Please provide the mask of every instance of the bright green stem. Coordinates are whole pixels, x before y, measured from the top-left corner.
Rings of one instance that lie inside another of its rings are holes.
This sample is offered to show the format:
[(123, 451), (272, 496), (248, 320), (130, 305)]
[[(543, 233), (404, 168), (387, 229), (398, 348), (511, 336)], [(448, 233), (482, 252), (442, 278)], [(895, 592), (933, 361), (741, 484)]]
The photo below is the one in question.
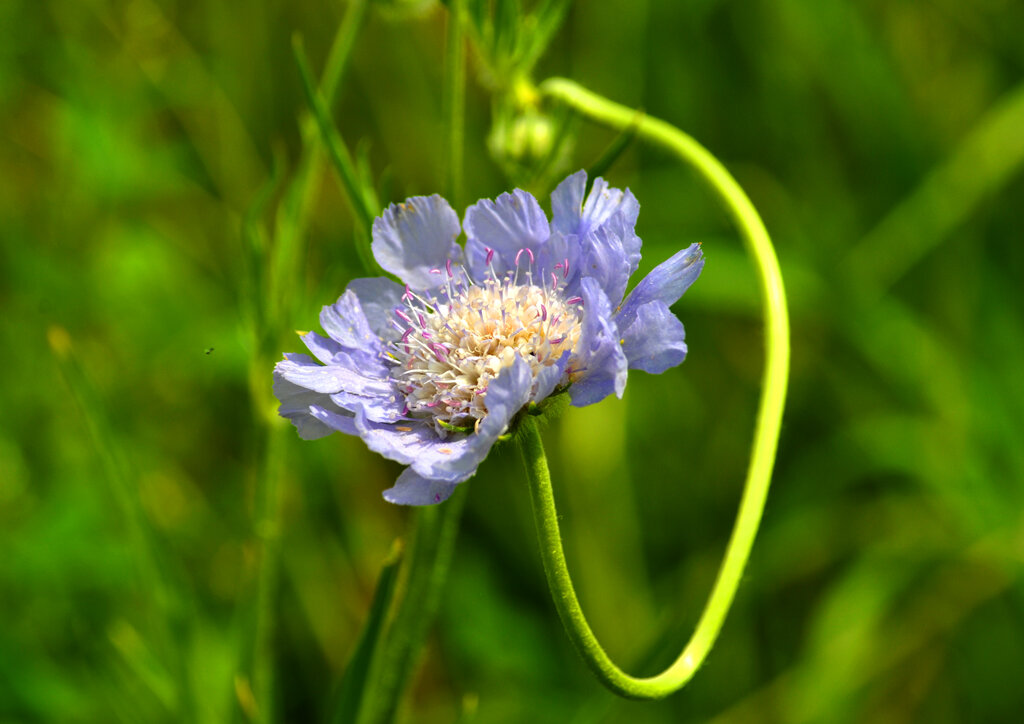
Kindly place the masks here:
[(539, 87), (542, 94), (558, 99), (596, 121), (620, 130), (636, 126), (638, 137), (665, 149), (696, 170), (716, 193), (738, 227), (758, 270), (765, 320), (766, 361), (751, 457), (738, 515), (718, 577), (692, 637), (674, 663), (656, 677), (638, 678), (628, 675), (612, 662), (597, 640), (580, 607), (565, 560), (547, 462), (536, 421), (528, 415), (521, 424), (518, 439), (528, 477), (545, 573), (559, 614), (571, 640), (602, 683), (621, 696), (638, 699), (662, 698), (682, 688), (692, 677), (711, 650), (736, 593), (758, 529), (767, 496), (779, 436), (788, 380), (789, 330), (784, 288), (777, 260), (766, 229), (746, 194), (717, 159), (689, 136), (665, 122), (645, 116), (638, 118), (635, 110), (604, 99), (565, 79), (550, 79)]
[(375, 682), (372, 693), (373, 700), (368, 716), (359, 717), (358, 724), (390, 724), (394, 722), (404, 693), (414, 672), (430, 626), (436, 613), (451, 561), (468, 486), (460, 485), (445, 504), (420, 508), (415, 511), (415, 531), (410, 554), (405, 559), (405, 588), (394, 610), (384, 649), (373, 675)]
[(447, 197), (457, 208), (461, 208), (463, 185), (463, 177), (465, 94), (466, 75), (464, 42), (462, 28), (464, 0), (449, 0), (448, 32), (446, 54), (445, 101), (445, 114), (447, 125)]
[(321, 135), (330, 160), (338, 174), (341, 184), (341, 190), (352, 208), (360, 236), (356, 249), (365, 272), (373, 275), (378, 268), (370, 255), (368, 240), (377, 209), (368, 192), (363, 186), (348, 148), (331, 118), (330, 111), (323, 95), (314, 84), (301, 37), (296, 34), (293, 38), (293, 51), (300, 74), (302, 85), (307, 101), (320, 129)]

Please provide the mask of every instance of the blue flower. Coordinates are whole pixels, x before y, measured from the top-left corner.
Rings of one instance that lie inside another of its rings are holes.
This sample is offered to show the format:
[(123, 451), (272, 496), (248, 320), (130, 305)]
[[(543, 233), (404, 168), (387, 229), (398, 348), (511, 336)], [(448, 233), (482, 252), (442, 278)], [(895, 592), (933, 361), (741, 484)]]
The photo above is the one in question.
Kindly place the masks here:
[[(461, 227), (457, 215), (441, 196), (417, 197), (389, 206), (373, 225), (372, 251), (380, 266), (403, 281), (404, 286), (384, 278), (354, 279), (336, 303), (323, 308), (319, 319), (327, 337), (311, 332), (302, 337), (312, 355), (288, 354), (274, 369), (274, 390), (281, 415), (292, 421), (303, 439), (315, 439), (337, 431), (361, 437), (371, 449), (408, 467), (383, 497), (393, 503), (419, 505), (439, 503), (473, 473), (522, 408), (565, 390), (574, 406), (585, 406), (624, 392), (629, 368), (658, 374), (682, 362), (687, 352), (682, 325), (669, 308), (699, 276), (704, 263), (700, 245), (694, 244), (661, 263), (624, 298), (628, 280), (639, 265), (641, 241), (634, 231), (640, 205), (629, 191), (612, 188), (599, 177), (585, 200), (586, 174), (582, 170), (566, 178), (552, 194), (551, 222), (533, 196), (519, 189), (472, 205)], [(456, 241), (462, 229), (467, 236), (464, 249)]]

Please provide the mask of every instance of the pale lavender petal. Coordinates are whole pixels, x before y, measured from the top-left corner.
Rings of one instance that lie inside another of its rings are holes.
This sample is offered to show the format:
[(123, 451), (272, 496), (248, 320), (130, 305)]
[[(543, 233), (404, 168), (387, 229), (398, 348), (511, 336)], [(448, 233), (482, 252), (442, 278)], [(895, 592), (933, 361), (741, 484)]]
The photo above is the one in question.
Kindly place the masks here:
[(593, 186), (585, 201), (586, 175), (585, 171), (579, 171), (563, 180), (551, 195), (553, 217), (552, 228), (566, 234), (572, 234), (582, 238), (605, 223), (615, 214), (621, 213), (628, 228), (632, 230), (635, 226), (639, 211), (639, 204), (630, 191), (610, 187), (604, 179), (599, 177), (594, 180)]
[(451, 495), (457, 484), (448, 482), (424, 478), (418, 474), (411, 467), (405, 469), (396, 481), (393, 487), (383, 491), (383, 496), (388, 502), (404, 505), (433, 505), (444, 501)]
[(660, 301), (669, 307), (676, 302), (696, 279), (704, 267), (704, 259), (700, 243), (695, 243), (674, 255), (651, 271), (631, 292), (616, 315), (616, 321), (620, 329), (628, 328), (632, 324), (638, 309), (651, 301)]
[(366, 374), (365, 369), (342, 352), (336, 355), (335, 362), (329, 365), (321, 365), (307, 355), (301, 354), (286, 353), (285, 359), (275, 365), (275, 373), (294, 384), (319, 393), (330, 394), (344, 391), (367, 397), (386, 397), (394, 394), (392, 382), (386, 378)]
[(533, 381), (530, 365), (517, 354), (513, 364), (502, 369), (496, 377), (489, 382), (485, 395), (485, 401), (488, 413), (479, 426), (476, 432), (467, 436), (465, 448), (451, 459), (443, 460), (438, 465), (427, 459), (414, 461), (413, 468), (420, 474), (433, 479), (447, 479), (453, 482), (458, 482), (471, 476), (487, 455), (499, 436), (505, 433), (511, 420), (529, 401)]
[(357, 296), (363, 312), (371, 330), (383, 340), (390, 341), (398, 338), (401, 334), (391, 325), (394, 310), (403, 304), (401, 298), (404, 291), (402, 286), (384, 277), (358, 278), (348, 283), (347, 290), (353, 291)]
[(652, 374), (659, 374), (682, 363), (686, 357), (687, 349), (683, 325), (663, 302), (656, 300), (640, 306), (637, 310), (631, 325), (621, 332), (623, 347), (630, 368), (639, 369)]
[(581, 291), (584, 302), (584, 314), (580, 340), (577, 346), (578, 363), (582, 369), (582, 377), (573, 383), (569, 390), (573, 406), (581, 407), (598, 402), (613, 392), (620, 398), (624, 391), (628, 374), (627, 361), (621, 347), (615, 323), (611, 320), (611, 304), (596, 280), (585, 277), (581, 283)]
[(339, 343), (328, 337), (324, 337), (314, 332), (310, 332), (299, 336), (313, 355), (322, 362), (326, 364), (331, 362), (335, 355), (342, 351), (342, 347)]
[(612, 216), (617, 213), (622, 213), (628, 228), (634, 228), (639, 214), (639, 204), (629, 189), (623, 190), (610, 187), (603, 178), (597, 177), (594, 181), (592, 188), (583, 206), (581, 220), (581, 228), (576, 233), (581, 236), (603, 224)]
[(464, 226), (467, 238), (466, 249), (467, 262), (474, 277), (479, 280), (486, 277), (490, 266), (499, 276), (520, 267), (524, 273), (532, 268), (538, 274), (546, 274), (548, 269), (541, 270), (535, 266), (538, 256), (550, 235), (550, 225), (541, 207), (532, 195), (517, 188), (511, 193), (504, 193), (494, 201), (484, 199), (469, 207), (466, 212)]
[(524, 406), (529, 399), (532, 382), (529, 364), (517, 356), (515, 363), (504, 369), (488, 384), (486, 401), (488, 413), (475, 433), (454, 435), (444, 440), (439, 438), (431, 425), (421, 421), (390, 425), (374, 423), (360, 410), (356, 410), (356, 425), (359, 433), (370, 449), (402, 464), (412, 465), (416, 472), (426, 478), (451, 482), (459, 482), (471, 476), (516, 412)]
[(438, 195), (412, 197), (399, 204), (392, 204), (374, 221), (372, 233), (372, 252), (381, 266), (418, 290), (432, 289), (445, 281), (444, 274), (431, 273), (435, 270), (444, 270), (448, 260), (460, 260), (461, 249), (456, 242), (460, 229), (458, 217), (445, 199)]
[[(612, 218), (586, 236), (583, 243), (583, 252), (580, 264), (580, 277), (591, 277), (598, 282), (611, 302), (615, 304), (622, 300), (629, 278), (639, 264), (641, 242), (621, 213), (616, 213)], [(566, 295), (578, 294), (578, 284), (566, 286)]]
[(279, 414), (293, 423), (302, 439), (311, 440), (323, 437), (334, 431), (333, 429), (314, 417), (310, 411), (312, 406), (327, 404), (331, 404), (327, 396), (296, 385), (284, 379), (276, 370), (273, 376), (273, 391), (280, 403), (278, 410)]
[(387, 395), (369, 396), (348, 391), (341, 391), (330, 395), (330, 399), (339, 407), (353, 414), (360, 408), (368, 420), (379, 423), (392, 423), (408, 419), (404, 397), (393, 390)]
[(565, 234), (577, 234), (579, 230), (583, 202), (586, 186), (587, 174), (583, 169), (565, 178), (551, 194), (552, 220), (551, 224), (552, 228)]
[(561, 380), (572, 354), (567, 350), (555, 364), (543, 366), (535, 375), (530, 401), (539, 403), (551, 395)]
[(352, 413), (358, 408), (362, 408), (367, 418), (375, 422), (394, 422), (405, 418), (405, 399), (397, 393), (385, 367), (376, 368), (343, 351), (336, 353), (331, 364), (319, 365), (306, 355), (286, 353), (285, 360), (276, 364), (275, 373), (291, 383), (322, 395), (328, 395), (332, 405)]
[(320, 423), (326, 426), (332, 431), (337, 431), (350, 435), (357, 436), (358, 432), (355, 427), (354, 416), (349, 413), (343, 412), (338, 412), (319, 405), (312, 405), (309, 409), (310, 414)]
[(320, 316), (320, 324), (330, 337), (344, 347), (364, 353), (367, 358), (378, 359), (382, 350), (380, 339), (371, 328), (361, 306), (359, 299), (353, 291), (347, 289), (334, 305), (323, 306)]

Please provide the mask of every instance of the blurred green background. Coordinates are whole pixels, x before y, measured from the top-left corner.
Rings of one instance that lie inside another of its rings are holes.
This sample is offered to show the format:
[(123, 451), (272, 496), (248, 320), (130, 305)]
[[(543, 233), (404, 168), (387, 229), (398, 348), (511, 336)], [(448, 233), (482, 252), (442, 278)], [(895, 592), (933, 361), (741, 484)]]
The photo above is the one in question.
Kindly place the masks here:
[[(763, 215), (778, 248), (793, 315), (793, 377), (773, 487), (746, 578), (715, 650), (689, 687), (663, 702), (616, 700), (590, 676), (562, 632), (544, 583), (525, 484), (514, 448), (497, 449), (472, 481), (440, 612), (403, 710), (407, 722), (553, 723), (652, 722), (1016, 722), (1024, 720), (1024, 297), (1018, 287), (1024, 275), (1024, 5), (1014, 0), (691, 0), (575, 2), (533, 73), (535, 81), (556, 74), (681, 126), (727, 163)], [(0, 9), (0, 340), (0, 722), (15, 722), (310, 721), (324, 720), (370, 604), (377, 575), (394, 539), (407, 534), (411, 512), (379, 497), (401, 469), (340, 435), (309, 443), (273, 420), (270, 367), (359, 271), (353, 213), (309, 123), (290, 40), (298, 32), (319, 75), (347, 6), (335, 0), (299, 3), (172, 0), (3, 0)], [(675, 308), (688, 329), (689, 359), (663, 376), (631, 375), (625, 398), (570, 412), (545, 432), (570, 560), (585, 611), (615, 660), (636, 673), (653, 673), (673, 659), (692, 629), (717, 570), (740, 495), (761, 375), (762, 339), (755, 276), (722, 210), (693, 175), (659, 152), (632, 143), (605, 174), (641, 200), (642, 274), (682, 246), (702, 240), (708, 261), (702, 278)], [(442, 5), (394, 1), (369, 6), (331, 108), (339, 128), (384, 202), (446, 190), (443, 102), (446, 14)], [(547, 175), (531, 175), (538, 153), (492, 131), (504, 82), (475, 50), (468, 59), (464, 205), (522, 182), (541, 195), (563, 174), (593, 164), (616, 135), (546, 105), (540, 109), (568, 139)], [(247, 671), (256, 601), (271, 611), (275, 709), (257, 712)], [(280, 565), (261, 585), (262, 540), (270, 540)], [(277, 526), (256, 524), (267, 505), (281, 512)]]

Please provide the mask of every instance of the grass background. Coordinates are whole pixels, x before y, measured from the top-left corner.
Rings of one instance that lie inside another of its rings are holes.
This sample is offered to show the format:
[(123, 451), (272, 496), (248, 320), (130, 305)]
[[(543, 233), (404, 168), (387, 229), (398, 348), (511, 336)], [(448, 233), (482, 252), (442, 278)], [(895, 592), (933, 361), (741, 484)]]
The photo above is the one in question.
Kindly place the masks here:
[[(575, 3), (534, 75), (561, 75), (681, 126), (723, 159), (758, 206), (777, 245), (794, 318), (791, 389), (772, 493), (743, 586), (711, 658), (685, 691), (659, 703), (624, 702), (601, 690), (575, 655), (548, 600), (519, 460), (513, 449), (497, 449), (473, 480), (439, 617), (405, 708), (406, 722), (549, 722), (1015, 722), (1024, 710), (1024, 445), (1023, 206), (1024, 202), (1024, 5), (1009, 0), (616, 2)], [(322, 157), (302, 166), (304, 102), (291, 48), (292, 31), (301, 33), (315, 68), (321, 68), (345, 8), (337, 2), (202, 3), (191, 0), (8, 0), (0, 4), (0, 341), (0, 722), (229, 721), (252, 711), (251, 683), (241, 677), (259, 591), (270, 591), (277, 721), (323, 720), (368, 608), (378, 570), (411, 514), (379, 498), (400, 469), (340, 435), (311, 443), (268, 421), (270, 365), (359, 272), (352, 212)], [(657, 152), (632, 144), (606, 174), (615, 186), (629, 186), (641, 201), (642, 274), (681, 247), (702, 240), (708, 261), (702, 278), (675, 308), (687, 327), (690, 355), (683, 366), (658, 377), (631, 374), (626, 397), (567, 414), (545, 432), (572, 566), (585, 610), (615, 660), (640, 673), (653, 673), (673, 658), (690, 633), (716, 571), (739, 499), (760, 379), (762, 351), (755, 278), (723, 213), (694, 177)], [(396, 1), (371, 6), (332, 108), (338, 127), (371, 171), (385, 202), (444, 190), (444, 8)], [(511, 186), (488, 150), (493, 95), (477, 55), (469, 56), (465, 203)], [(576, 120), (561, 172), (591, 165), (614, 136)], [(281, 501), (279, 526), (258, 527), (261, 481), (272, 476)], [(280, 575), (260, 589), (260, 536), (275, 542)], [(305, 173), (308, 194), (289, 195)]]

